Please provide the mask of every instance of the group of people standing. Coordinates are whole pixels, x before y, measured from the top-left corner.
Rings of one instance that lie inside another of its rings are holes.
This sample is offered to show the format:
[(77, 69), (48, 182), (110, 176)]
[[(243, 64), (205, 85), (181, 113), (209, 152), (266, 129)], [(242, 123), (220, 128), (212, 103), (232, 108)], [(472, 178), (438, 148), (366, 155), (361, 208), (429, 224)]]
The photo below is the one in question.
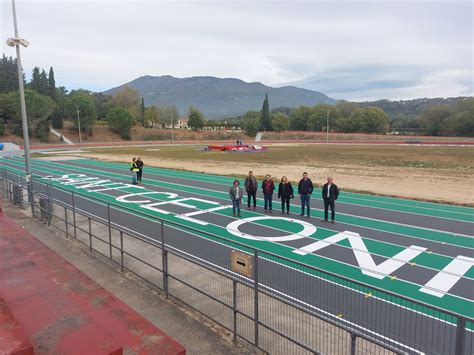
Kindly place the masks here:
[(132, 160), (130, 167), (130, 170), (132, 174), (132, 184), (135, 185), (140, 184), (142, 180), (143, 168), (144, 164), (141, 158), (141, 157), (136, 158), (135, 156)]
[[(334, 223), (335, 217), (335, 202), (339, 195), (339, 189), (333, 182), (332, 176), (328, 178), (322, 189), (322, 196), (324, 204), (324, 222), (328, 222), (328, 210), (331, 209), (331, 222)], [(300, 198), (301, 208), (300, 216), (305, 216), (305, 211), (307, 218), (310, 218), (310, 198), (314, 190), (313, 183), (305, 171), (302, 178), (298, 184), (298, 194)], [(290, 200), (294, 198), (294, 190), (286, 176), (282, 176), (278, 188), (278, 197), (281, 201), (281, 213), (290, 214)], [(256, 196), (258, 189), (258, 181), (250, 170), (248, 176), (245, 178), (244, 185), (247, 195), (247, 203), (248, 209), (256, 209)], [(272, 213), (272, 203), (275, 185), (269, 173), (261, 183), (261, 188), (264, 199), (264, 213)], [(243, 190), (240, 186), (239, 180), (235, 180), (229, 191), (229, 196), (233, 203), (233, 216), (240, 216), (240, 211), (243, 198)]]

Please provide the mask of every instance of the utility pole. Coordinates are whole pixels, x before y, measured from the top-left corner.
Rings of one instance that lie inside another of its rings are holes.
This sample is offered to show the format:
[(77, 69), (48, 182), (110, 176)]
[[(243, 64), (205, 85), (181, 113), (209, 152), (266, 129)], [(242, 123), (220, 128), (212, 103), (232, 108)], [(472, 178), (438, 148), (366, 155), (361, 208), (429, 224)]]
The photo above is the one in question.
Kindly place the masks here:
[(80, 146), (82, 144), (81, 127), (80, 122), (79, 109), (77, 103), (76, 105), (76, 109), (78, 124), (79, 138), (79, 142)]
[(16, 50), (18, 79), (19, 85), (20, 101), (22, 122), (24, 146), (25, 158), (25, 176), (27, 185), (28, 197), (29, 201), (31, 204), (32, 211), (34, 214), (34, 206), (32, 186), (31, 175), (30, 149), (29, 140), (28, 123), (27, 118), (24, 87), (20, 51), (20, 44), (26, 48), (29, 44), (27, 40), (19, 38), (16, 12), (15, 0), (12, 0), (12, 7), (14, 26), (14, 30), (15, 38), (9, 38), (6, 43), (11, 47), (15, 46)]
[(329, 108), (327, 108), (327, 116), (326, 131), (327, 135), (326, 133), (326, 141), (328, 145), (329, 141)]
[(174, 122), (173, 113), (171, 109), (170, 110), (170, 118), (171, 122), (172, 136), (172, 143), (174, 143)]

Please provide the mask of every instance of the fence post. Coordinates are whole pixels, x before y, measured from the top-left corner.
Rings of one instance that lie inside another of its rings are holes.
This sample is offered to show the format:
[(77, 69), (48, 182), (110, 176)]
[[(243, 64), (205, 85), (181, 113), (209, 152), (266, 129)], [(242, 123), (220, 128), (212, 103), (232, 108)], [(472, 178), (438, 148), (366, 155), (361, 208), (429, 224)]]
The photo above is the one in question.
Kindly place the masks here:
[[(17, 196), (19, 203), (20, 208), (22, 208), (24, 207), (23, 200), (23, 180), (22, 176), (18, 175), (18, 181), (17, 192), (18, 196)], [(34, 211), (34, 207), (32, 204), (32, 213), (33, 219), (35, 216)], [(28, 196), (30, 199), (30, 196), (28, 192)], [(27, 184), (28, 190), (29, 193), (29, 188)], [(29, 198), (29, 202), (31, 202), (30, 200)]]
[(237, 339), (237, 284), (236, 280), (232, 280), (233, 288), (233, 301), (232, 305), (233, 315), (233, 341), (235, 342)]
[(92, 218), (88, 217), (89, 237), (90, 246), (89, 247), (91, 253), (93, 251), (92, 240), (91, 223), (91, 219)]
[(355, 355), (356, 353), (356, 346), (357, 336), (354, 334), (352, 333), (350, 334), (351, 338), (351, 346), (350, 353), (351, 355)]
[(7, 186), (7, 174), (6, 170), (3, 170), (2, 177), (3, 180), (2, 181), (3, 188), (2, 189), (2, 197), (8, 198), (7, 191), (8, 193)]
[(165, 292), (166, 299), (168, 299), (168, 267), (167, 252), (165, 248), (164, 226), (164, 223), (162, 219), (161, 222), (161, 236), (162, 256), (162, 266), (163, 284), (163, 288)]
[(258, 258), (259, 260), (258, 251), (254, 249), (254, 342), (255, 346), (259, 347), (259, 281), (258, 272), (259, 274), (258, 265)]
[(111, 226), (110, 209), (110, 203), (107, 203), (107, 207), (108, 221), (108, 225), (109, 243), (109, 251), (110, 259), (112, 259), (112, 237)]
[(72, 196), (72, 206), (73, 218), (74, 236), (75, 240), (77, 237), (76, 222), (75, 205), (75, 196), (74, 191), (71, 192)]
[[(52, 225), (51, 224), (52, 216), (52, 210), (51, 197), (50, 184), (46, 184), (47, 190), (47, 198), (48, 202), (47, 204), (48, 212), (47, 216), (48, 220), (48, 226)], [(51, 179), (50, 182), (51, 184)]]
[(455, 354), (458, 355), (463, 355), (464, 353), (465, 341), (465, 331), (466, 319), (462, 317), (459, 317), (457, 322), (456, 333), (456, 341)]
[(68, 224), (67, 211), (67, 207), (64, 207), (65, 217), (65, 223), (66, 237), (69, 237), (68, 230)]
[(120, 231), (120, 244), (121, 260), (121, 272), (125, 271), (124, 270), (124, 257), (123, 240), (123, 233), (124, 232)]

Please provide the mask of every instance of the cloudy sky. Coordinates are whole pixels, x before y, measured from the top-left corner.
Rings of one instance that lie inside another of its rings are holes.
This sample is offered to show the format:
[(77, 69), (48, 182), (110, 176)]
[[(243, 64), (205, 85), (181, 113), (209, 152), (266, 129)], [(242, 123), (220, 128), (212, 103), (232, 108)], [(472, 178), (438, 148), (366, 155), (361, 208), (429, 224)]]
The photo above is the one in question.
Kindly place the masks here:
[[(57, 83), (70, 89), (83, 88), (99, 91), (111, 88), (143, 75), (172, 75), (178, 77), (201, 76), (233, 77), (248, 81), (258, 81), (271, 86), (293, 85), (323, 92), (333, 98), (354, 100), (391, 99), (406, 99), (422, 97), (447, 97), (474, 94), (473, 73), (473, 6), (471, 1), (402, 1), (278, 1), (224, 0), (216, 1), (135, 1), (106, 0), (60, 1), (16, 0), (20, 36), (31, 41), (31, 46), (22, 51), (23, 66), (28, 76), (34, 66), (54, 67)], [(13, 36), (11, 0), (0, 0), (2, 53), (14, 56), (14, 50), (4, 44), (6, 38)]]

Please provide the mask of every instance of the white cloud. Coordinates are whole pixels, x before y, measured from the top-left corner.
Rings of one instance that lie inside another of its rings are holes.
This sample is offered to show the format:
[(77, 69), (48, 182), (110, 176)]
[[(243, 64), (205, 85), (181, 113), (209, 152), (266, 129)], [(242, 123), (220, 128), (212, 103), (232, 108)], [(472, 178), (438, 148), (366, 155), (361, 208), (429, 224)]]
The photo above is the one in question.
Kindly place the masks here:
[[(29, 74), (34, 66), (54, 67), (58, 84), (73, 88), (83, 87), (98, 90), (104, 90), (131, 80), (141, 75), (171, 75), (182, 77), (197, 75), (212, 75), (220, 77), (233, 77), (275, 85), (290, 82), (348, 99), (369, 98), (403, 98), (464, 95), (472, 91), (472, 29), (472, 5), (469, 1), (447, 2), (411, 1), (338, 1), (334, 2), (306, 1), (94, 1), (25, 1), (16, 2), (21, 35), (33, 44), (22, 52), (25, 71)], [(1, 35), (3, 52), (14, 57), (14, 51), (4, 44), (4, 39), (13, 35), (10, 1), (3, 0), (1, 4)]]

